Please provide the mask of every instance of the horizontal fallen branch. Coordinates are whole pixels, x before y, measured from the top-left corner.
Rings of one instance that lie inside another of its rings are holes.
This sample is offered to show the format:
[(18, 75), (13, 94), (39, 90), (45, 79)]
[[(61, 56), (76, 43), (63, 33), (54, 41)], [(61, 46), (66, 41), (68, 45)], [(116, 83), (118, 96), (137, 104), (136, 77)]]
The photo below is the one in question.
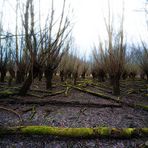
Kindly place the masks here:
[(148, 137), (148, 128), (113, 128), (105, 127), (87, 128), (66, 128), (60, 127), (42, 126), (19, 126), (15, 127), (0, 127), (0, 135), (12, 134), (16, 134), (35, 135), (49, 135), (53, 136), (64, 137), (83, 138), (87, 137), (89, 138), (94, 137), (107, 138), (105, 137), (118, 138), (123, 138), (142, 137)]
[(64, 91), (66, 90), (60, 90), (62, 91), (52, 92), (53, 93), (43, 95), (43, 97), (52, 96), (58, 95), (66, 92)]
[(95, 96), (101, 97), (101, 98), (105, 99), (109, 99), (114, 101), (118, 103), (121, 103), (122, 104), (133, 108), (142, 109), (146, 111), (148, 111), (148, 106), (146, 105), (138, 104), (134, 104), (128, 103), (124, 101), (120, 100), (120, 97), (117, 98), (117, 97), (109, 95), (96, 92), (90, 91), (92, 90), (84, 89), (83, 89), (79, 87), (75, 86), (70, 86), (73, 88), (80, 91), (91, 94)]
[[(44, 98), (44, 97), (48, 97), (48, 96), (55, 96), (55, 95), (59, 95), (59, 94), (65, 93), (65, 90), (57, 91), (57, 92), (47, 92), (45, 91), (44, 93), (46, 93), (46, 94), (43, 94), (43, 95), (37, 95), (37, 94), (33, 94), (33, 93), (27, 93), (27, 95), (32, 96), (32, 97), (37, 97), (37, 98)], [(42, 92), (43, 93), (43, 92)], [(47, 93), (48, 93), (48, 94)]]
[(1, 106), (0, 105), (0, 110), (4, 110), (14, 114), (19, 118), (20, 122), (22, 122), (23, 121), (21, 117), (18, 112), (15, 111), (11, 109)]
[(91, 94), (95, 96), (101, 97), (105, 99), (106, 99), (117, 100), (111, 96), (103, 94), (104, 93), (98, 93), (97, 91), (97, 93), (90, 90), (81, 88), (76, 86), (72, 86), (71, 84), (71, 87), (77, 90), (87, 93)]
[(34, 100), (29, 100), (17, 99), (13, 99), (15, 100), (9, 99), (10, 100), (6, 99), (8, 100), (0, 100), (0, 102), (6, 102), (10, 104), (31, 104), (44, 105), (48, 105), (46, 104), (51, 105), (62, 106), (81, 107), (87, 107), (100, 108), (111, 107), (111, 108), (115, 107), (118, 108), (122, 106), (119, 104), (106, 104), (92, 103), (90, 102), (88, 103), (76, 101), (66, 101), (50, 100), (44, 100), (40, 99)]
[(51, 90), (47, 90), (37, 89), (31, 89), (29, 90), (35, 92), (48, 93), (52, 93), (52, 91)]

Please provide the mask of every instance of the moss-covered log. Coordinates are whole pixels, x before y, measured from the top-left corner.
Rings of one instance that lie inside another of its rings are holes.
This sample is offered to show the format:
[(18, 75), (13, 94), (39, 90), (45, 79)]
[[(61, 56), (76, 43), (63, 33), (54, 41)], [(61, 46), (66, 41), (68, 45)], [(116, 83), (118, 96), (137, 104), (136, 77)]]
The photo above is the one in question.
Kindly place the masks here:
[(0, 135), (13, 134), (18, 134), (37, 135), (47, 135), (63, 137), (72, 137), (74, 138), (85, 137), (83, 138), (87, 137), (91, 138), (92, 137), (99, 137), (103, 138), (107, 137), (116, 138), (123, 138), (142, 137), (148, 137), (148, 128), (113, 128), (105, 127), (87, 128), (66, 128), (60, 127), (42, 126), (18, 126), (16, 127), (0, 127)]

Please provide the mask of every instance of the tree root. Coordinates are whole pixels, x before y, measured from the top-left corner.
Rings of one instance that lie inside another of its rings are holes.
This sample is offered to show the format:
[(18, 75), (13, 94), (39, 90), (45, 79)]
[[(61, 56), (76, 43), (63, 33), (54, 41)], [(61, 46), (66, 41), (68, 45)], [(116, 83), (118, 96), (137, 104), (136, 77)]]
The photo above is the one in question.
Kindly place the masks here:
[(0, 127), (0, 135), (12, 134), (16, 134), (35, 135), (49, 135), (54, 136), (63, 137), (84, 138), (89, 137), (89, 138), (93, 137), (108, 138), (106, 137), (117, 138), (121, 138), (144, 137), (148, 137), (148, 128), (113, 128), (105, 127), (87, 128), (66, 128), (60, 127), (42, 126), (19, 126), (15, 127)]
[(20, 115), (18, 115), (20, 114), (15, 111), (11, 109), (0, 106), (0, 109), (3, 110), (10, 112), (14, 114), (19, 118), (20, 122), (22, 122), (23, 121)]

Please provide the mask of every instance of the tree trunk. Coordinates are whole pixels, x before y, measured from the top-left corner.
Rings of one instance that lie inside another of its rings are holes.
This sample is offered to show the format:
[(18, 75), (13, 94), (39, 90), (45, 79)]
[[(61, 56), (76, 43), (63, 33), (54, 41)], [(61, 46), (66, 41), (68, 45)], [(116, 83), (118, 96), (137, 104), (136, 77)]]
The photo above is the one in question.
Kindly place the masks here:
[(119, 79), (115, 78), (114, 78), (112, 82), (113, 84), (113, 95), (117, 96), (120, 95), (120, 83)]
[(64, 82), (64, 71), (62, 70), (61, 69), (60, 74), (61, 82)]
[(52, 87), (52, 80), (54, 72), (54, 71), (49, 68), (46, 68), (45, 72), (46, 84), (46, 89), (50, 89), (51, 91)]
[(74, 85), (78, 84), (77, 83), (77, 77), (74, 77)]
[(39, 82), (40, 80), (41, 82), (43, 75), (43, 74), (42, 70), (41, 70), (38, 75)]
[(23, 85), (19, 91), (19, 94), (23, 96), (26, 95), (26, 94), (30, 88), (31, 85), (33, 80), (31, 72), (29, 72), (29, 74)]
[(74, 72), (73, 75), (73, 76), (74, 82), (73, 80), (74, 85), (76, 85), (78, 76), (78, 72)]
[(26, 66), (27, 65), (23, 64), (20, 63), (18, 67), (18, 69), (16, 75), (16, 83), (18, 84), (22, 84), (20, 83), (24, 82), (25, 76), (25, 72)]
[(148, 71), (146, 74), (147, 80), (148, 82)]
[(8, 86), (11, 86), (12, 80), (15, 79), (15, 72), (12, 67), (10, 69), (9, 67), (9, 72), (10, 76), (8, 82)]
[[(30, 88), (31, 85), (33, 80), (37, 77), (40, 70), (40, 65), (39, 64), (35, 62), (33, 66), (33, 70), (32, 72), (30, 69), (29, 74), (24, 83), (19, 92), (20, 95), (25, 95)], [(33, 75), (32, 73), (33, 72)]]
[(21, 84), (22, 82), (22, 76), (20, 70), (18, 70), (16, 74), (16, 84)]
[(84, 80), (85, 79), (86, 73), (84, 71), (81, 76)]
[(1, 72), (1, 77), (0, 81), (3, 82), (4, 82), (6, 74), (6, 72), (3, 68)]

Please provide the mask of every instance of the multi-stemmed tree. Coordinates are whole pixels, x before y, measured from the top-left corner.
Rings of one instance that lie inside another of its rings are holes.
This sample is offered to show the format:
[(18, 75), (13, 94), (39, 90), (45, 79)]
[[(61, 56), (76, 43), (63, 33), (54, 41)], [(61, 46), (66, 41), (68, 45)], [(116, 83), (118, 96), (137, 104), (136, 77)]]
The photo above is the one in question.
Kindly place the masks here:
[[(66, 0), (64, 0), (62, 8), (62, 10), (58, 26), (56, 31), (54, 32), (54, 27), (53, 27), (55, 22), (54, 17), (54, 13), (53, 0), (52, 1), (52, 8), (49, 25), (48, 26), (49, 30), (47, 35), (46, 36), (45, 49), (46, 54), (44, 60), (45, 58), (45, 69), (46, 87), (47, 89), (52, 88), (52, 78), (55, 70), (57, 69), (60, 62), (64, 53), (66, 53), (69, 48), (68, 47), (68, 41), (70, 34), (71, 30), (70, 26), (70, 22), (68, 18), (67, 14), (65, 14), (65, 10)], [(54, 37), (53, 35), (54, 34)]]
[[(107, 23), (106, 22), (106, 27), (108, 35), (108, 40), (107, 55), (106, 64), (110, 79), (113, 86), (113, 94), (115, 95), (119, 95), (120, 93), (120, 79), (122, 74), (124, 70), (125, 63), (126, 47), (126, 46), (124, 42), (124, 32), (123, 27), (124, 19), (124, 15), (123, 13), (119, 30), (117, 34), (116, 38), (114, 38), (113, 33), (113, 23), (112, 25), (110, 18), (107, 25)], [(111, 19), (110, 13), (109, 14), (109, 19), (110, 17)]]
[[(96, 61), (98, 62), (98, 66), (100, 69), (100, 61), (104, 63), (105, 63), (103, 68), (103, 70), (105, 66), (106, 71), (109, 75), (110, 80), (113, 87), (113, 94), (115, 95), (119, 95), (120, 93), (120, 79), (124, 70), (126, 59), (126, 47), (124, 39), (124, 31), (123, 27), (124, 19), (124, 10), (122, 13), (119, 29), (120, 30), (115, 31), (115, 29), (113, 25), (113, 17), (111, 16), (110, 5), (109, 3), (108, 10), (108, 20), (106, 19), (104, 19), (107, 33), (107, 41), (104, 43), (106, 44), (104, 48), (103, 49), (102, 43), (99, 45), (102, 45), (98, 48), (101, 50), (101, 54), (104, 55), (99, 57), (104, 57), (100, 60), (99, 61), (96, 57)], [(104, 75), (104, 72), (103, 73)]]
[[(44, 70), (46, 81), (46, 87), (47, 89), (52, 88), (52, 80), (54, 71), (56, 70), (60, 62), (62, 57), (67, 50), (67, 46), (71, 30), (70, 26), (70, 22), (68, 18), (67, 14), (65, 14), (65, 10), (66, 0), (63, 1), (62, 11), (61, 13), (60, 20), (55, 20), (54, 13), (55, 12), (54, 7), (54, 1), (52, 0), (52, 4), (51, 13), (46, 22), (46, 25), (44, 30), (39, 29), (40, 38), (35, 31), (35, 22), (34, 17), (35, 19), (33, 0), (27, 0), (26, 3), (26, 9), (25, 11), (23, 24), (25, 32), (25, 43), (26, 55), (28, 56), (28, 60), (30, 60), (26, 62), (30, 64), (26, 66), (28, 67), (28, 72), (29, 73), (21, 89), (20, 90), (20, 94), (22, 95), (26, 94), (32, 83), (33, 79), (40, 75), (41, 77), (43, 68)], [(56, 28), (53, 27), (56, 26)]]

